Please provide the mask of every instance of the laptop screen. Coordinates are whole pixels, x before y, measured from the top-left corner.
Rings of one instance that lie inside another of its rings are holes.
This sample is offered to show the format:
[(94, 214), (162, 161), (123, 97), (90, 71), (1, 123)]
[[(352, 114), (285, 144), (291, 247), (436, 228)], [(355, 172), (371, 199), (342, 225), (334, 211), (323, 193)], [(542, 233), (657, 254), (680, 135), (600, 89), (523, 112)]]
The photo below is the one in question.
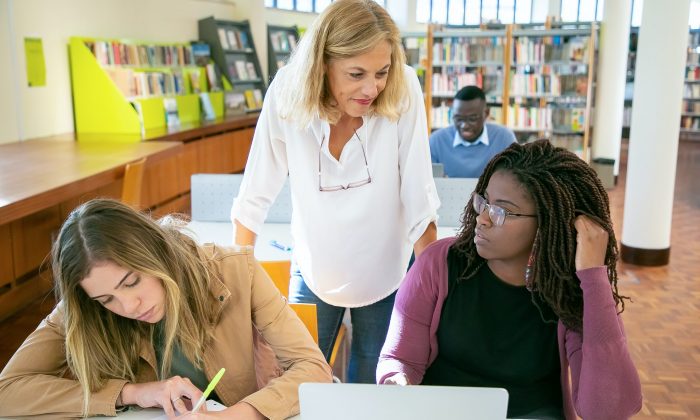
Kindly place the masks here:
[(299, 388), (301, 420), (384, 420), (388, 419), (415, 420), (449, 419), (472, 420), (506, 420), (508, 396), (507, 390), (500, 388), (456, 387), (438, 386), (408, 386), (361, 384), (346, 384), (304, 383)]

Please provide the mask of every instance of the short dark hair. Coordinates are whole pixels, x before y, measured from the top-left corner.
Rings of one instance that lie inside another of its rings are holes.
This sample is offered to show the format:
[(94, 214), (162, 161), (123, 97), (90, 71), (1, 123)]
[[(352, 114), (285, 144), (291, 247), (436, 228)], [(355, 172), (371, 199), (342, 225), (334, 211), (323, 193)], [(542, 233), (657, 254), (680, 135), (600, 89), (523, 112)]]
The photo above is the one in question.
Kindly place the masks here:
[(480, 99), (485, 101), (486, 99), (484, 92), (480, 87), (472, 85), (461, 88), (455, 95), (454, 99), (462, 100), (463, 101), (467, 101), (475, 99)]

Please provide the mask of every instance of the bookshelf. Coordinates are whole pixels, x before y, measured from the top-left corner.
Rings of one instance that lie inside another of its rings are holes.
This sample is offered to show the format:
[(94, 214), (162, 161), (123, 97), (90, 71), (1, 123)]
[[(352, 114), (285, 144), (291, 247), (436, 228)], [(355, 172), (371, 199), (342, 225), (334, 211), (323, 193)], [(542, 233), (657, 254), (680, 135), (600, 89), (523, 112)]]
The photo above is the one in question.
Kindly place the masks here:
[[(120, 138), (126, 142), (140, 142), (147, 131), (167, 127), (169, 118), (183, 124), (200, 120), (200, 92), (204, 92), (209, 99), (216, 117), (223, 116), (223, 92), (210, 92), (206, 68), (196, 66), (191, 48), (188, 44), (164, 44), (115, 39), (72, 37), (69, 41), (69, 49), (75, 130), (78, 141), (93, 141), (100, 138), (90, 134), (102, 133), (125, 134)], [(169, 108), (171, 116), (166, 115)]]
[(506, 110), (506, 125), (515, 131), (518, 138), (547, 137), (555, 144), (576, 152), (580, 157), (587, 159), (590, 131), (590, 118), (593, 101), (593, 88), (595, 68), (597, 25), (588, 27), (567, 29), (514, 29), (510, 37), (512, 49), (509, 55), (510, 67), (507, 94), (503, 96)]
[(239, 101), (243, 103), (247, 112), (255, 112), (261, 109), (266, 85), (262, 76), (261, 68), (251, 33), (249, 21), (231, 21), (217, 20), (211, 17), (198, 20), (199, 39), (210, 44), (212, 57), (219, 72), (224, 75), (224, 79), (230, 87), (230, 93), (227, 93), (227, 103), (230, 97), (235, 101)]
[[(424, 89), (430, 131), (451, 125), (451, 105), (454, 94), (465, 85), (479, 85), (485, 92), (492, 120), (513, 129), (520, 141), (527, 141), (532, 138), (547, 137), (554, 143), (577, 153), (587, 160), (597, 41), (597, 25), (586, 24), (573, 27), (526, 27), (507, 25), (487, 29), (475, 28), (455, 30), (442, 30), (437, 26), (430, 25), (424, 36), (427, 44), (422, 54), (419, 41), (411, 41), (410, 48), (406, 48), (409, 65), (418, 66), (425, 61), (432, 64), (425, 67)], [(408, 46), (409, 34), (404, 34), (404, 46)], [(412, 36), (420, 40), (419, 34)]]
[(268, 80), (272, 81), (277, 71), (286, 64), (292, 51), (296, 48), (299, 38), (298, 28), (295, 26), (282, 26), (268, 25)]
[(425, 92), (425, 78), (429, 62), (428, 55), (428, 41), (427, 32), (405, 32), (401, 34), (402, 44), (406, 58), (406, 63), (415, 70), (422, 88)]
[(680, 137), (684, 139), (700, 140), (700, 30), (694, 29), (689, 31), (688, 40), (687, 59), (685, 71), (685, 76), (681, 118)]
[(451, 125), (451, 107), (453, 95), (461, 88), (468, 85), (477, 85), (484, 90), (491, 113), (491, 118), (500, 123), (505, 122), (502, 106), (508, 93), (503, 89), (509, 68), (505, 65), (508, 61), (508, 30), (458, 30), (442, 31), (430, 26), (428, 36), (429, 43), (427, 47), (431, 64), (426, 70), (426, 90), (429, 94), (427, 111), (430, 131)]

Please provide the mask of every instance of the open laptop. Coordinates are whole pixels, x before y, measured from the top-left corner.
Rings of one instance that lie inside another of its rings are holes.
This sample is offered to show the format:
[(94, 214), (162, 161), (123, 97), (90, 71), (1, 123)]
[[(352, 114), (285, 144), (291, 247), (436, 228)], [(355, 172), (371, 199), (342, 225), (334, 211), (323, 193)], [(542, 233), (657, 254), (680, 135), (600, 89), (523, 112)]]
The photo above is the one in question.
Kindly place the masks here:
[(433, 177), (439, 178), (441, 177), (445, 177), (444, 168), (444, 164), (440, 163), (432, 163), (432, 169)]
[(507, 390), (500, 388), (456, 387), (438, 386), (413, 386), (323, 383), (304, 383), (299, 387), (300, 411), (300, 420), (385, 420), (390, 419), (413, 420), (439, 419), (444, 420), (454, 419), (467, 420), (506, 420), (508, 397)]

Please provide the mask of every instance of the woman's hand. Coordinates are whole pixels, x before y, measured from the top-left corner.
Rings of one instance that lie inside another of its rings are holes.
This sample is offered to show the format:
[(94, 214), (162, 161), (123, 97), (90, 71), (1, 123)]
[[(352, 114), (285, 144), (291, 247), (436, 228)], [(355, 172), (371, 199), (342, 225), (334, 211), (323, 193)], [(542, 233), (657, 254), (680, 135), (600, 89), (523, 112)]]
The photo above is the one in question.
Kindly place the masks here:
[(177, 419), (190, 420), (201, 420), (221, 418), (243, 420), (265, 420), (265, 416), (262, 414), (250, 404), (244, 402), (240, 402), (225, 410), (216, 412), (212, 411), (208, 412), (187, 413)]
[(575, 262), (576, 270), (579, 271), (594, 267), (602, 266), (605, 264), (605, 260), (609, 238), (608, 232), (595, 222), (585, 215), (581, 215), (576, 218), (574, 222), (574, 226), (577, 232), (577, 245), (575, 257)]
[(186, 378), (175, 376), (166, 380), (154, 382), (142, 383), (127, 383), (123, 388), (120, 395), (122, 404), (127, 405), (137, 405), (144, 408), (151, 407), (161, 407), (169, 418), (175, 417), (177, 413), (184, 413), (191, 409), (193, 404), (202, 396), (202, 392)]
[(398, 385), (403, 386), (410, 385), (410, 383), (407, 377), (404, 373), (398, 373), (386, 378), (383, 383), (384, 384)]

